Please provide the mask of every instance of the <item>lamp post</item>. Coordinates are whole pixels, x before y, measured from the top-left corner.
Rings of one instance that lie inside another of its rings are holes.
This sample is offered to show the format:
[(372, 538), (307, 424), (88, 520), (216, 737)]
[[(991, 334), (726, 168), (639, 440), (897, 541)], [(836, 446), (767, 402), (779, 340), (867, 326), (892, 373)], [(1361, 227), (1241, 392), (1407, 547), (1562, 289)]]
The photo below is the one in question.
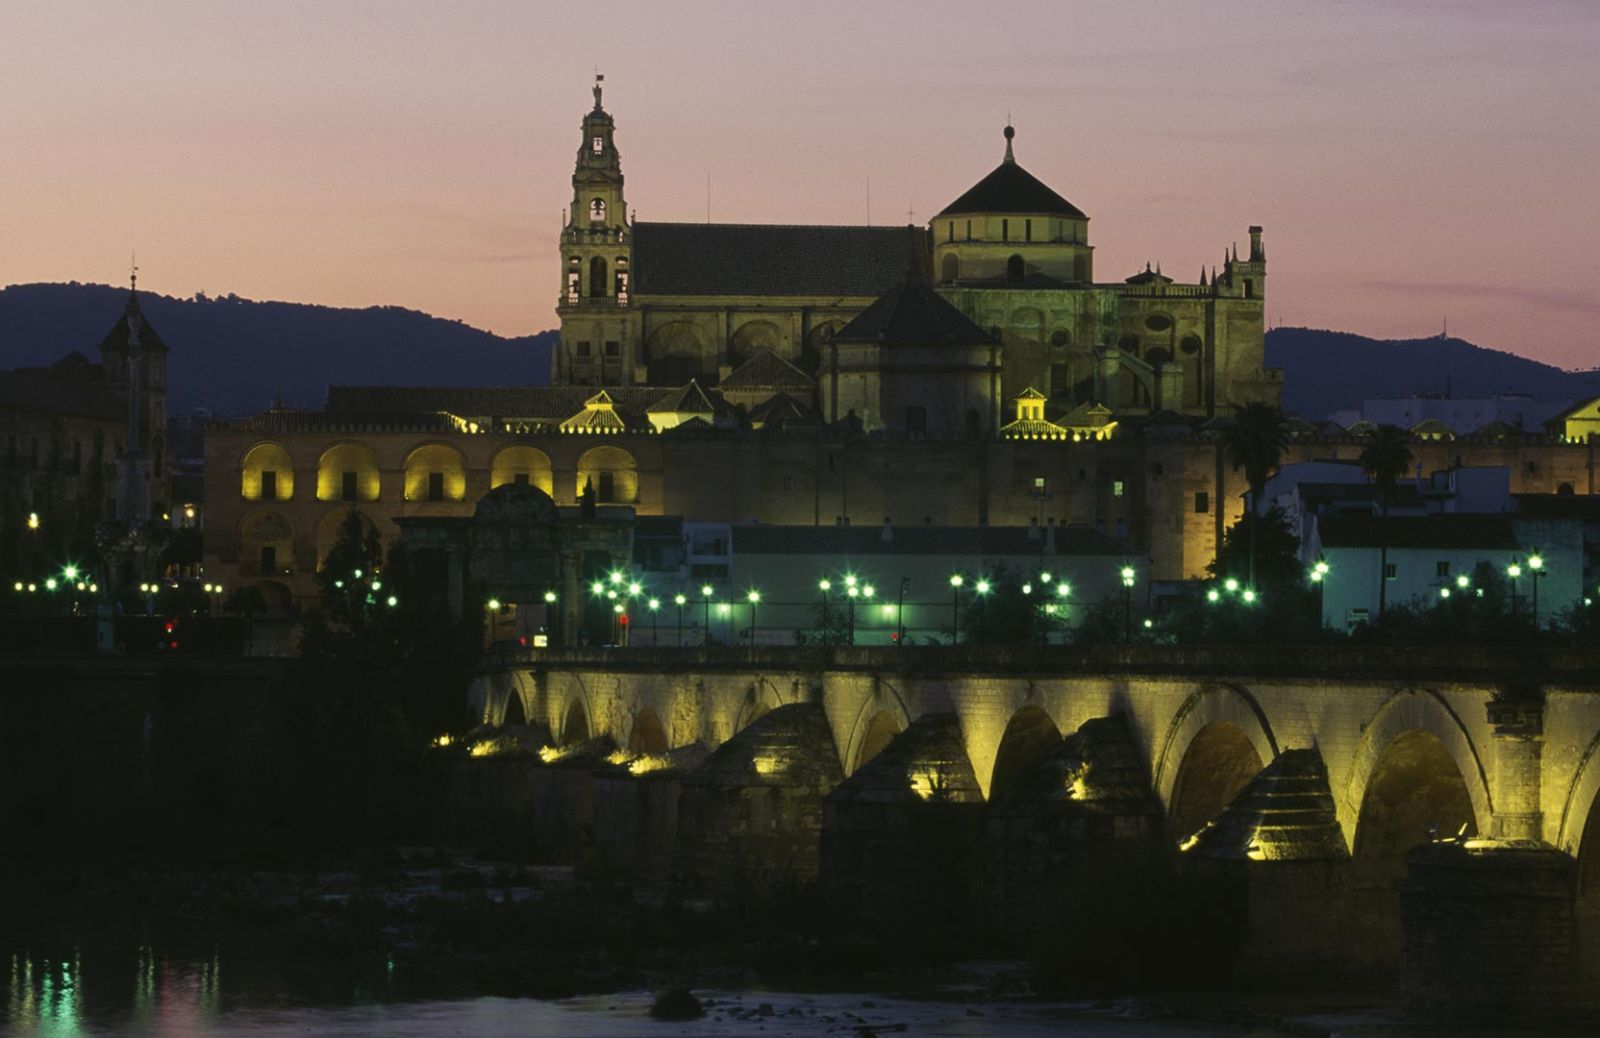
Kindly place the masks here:
[(1532, 597), (1532, 613), (1534, 629), (1538, 631), (1541, 627), (1539, 612), (1539, 582), (1544, 573), (1544, 560), (1537, 550), (1527, 558), (1527, 565), (1530, 572), (1533, 590)]
[(1125, 593), (1125, 642), (1131, 642), (1131, 592), (1135, 582), (1135, 569), (1130, 565), (1124, 565), (1121, 569), (1120, 574)]
[(959, 600), (960, 590), (964, 583), (964, 577), (959, 573), (950, 575), (949, 582), (952, 589), (952, 625), (951, 629), (952, 639), (952, 646), (959, 644)]
[(846, 593), (848, 602), (847, 644), (853, 646), (854, 642), (855, 614), (855, 606), (856, 600), (860, 594), (860, 589), (851, 577), (847, 583)]
[(491, 628), (491, 647), (498, 643), (498, 626), (501, 603), (498, 598), (492, 597), (485, 603), (490, 612)]
[(750, 609), (750, 623), (748, 635), (749, 645), (754, 649), (757, 624), (757, 608), (761, 598), (760, 590), (750, 589), (746, 596)]
[(1519, 624), (1518, 579), (1523, 571), (1519, 562), (1513, 561), (1507, 567), (1507, 573), (1511, 583), (1512, 615), (1512, 625), (1514, 629)]
[(1324, 625), (1324, 601), (1325, 579), (1330, 569), (1328, 562), (1324, 558), (1320, 558), (1313, 564), (1309, 579), (1316, 587), (1318, 593), (1317, 604), (1317, 621), (1319, 629)]
[(555, 607), (558, 600), (557, 592), (548, 589), (543, 596), (546, 608), (547, 648), (554, 648), (560, 644), (560, 634), (558, 626), (558, 612)]
[(980, 578), (974, 583), (975, 606), (979, 611), (977, 642), (980, 646), (986, 641), (986, 607), (984, 603), (985, 597), (990, 593), (992, 586), (986, 578)]
[(704, 628), (703, 644), (708, 648), (711, 640), (711, 630), (709, 624), (709, 616), (713, 587), (709, 584), (703, 584), (700, 589), (703, 597), (703, 618)]
[(677, 615), (677, 645), (681, 648), (683, 644), (683, 610), (687, 600), (686, 596), (680, 592), (674, 595), (674, 603), (676, 607)]
[(830, 592), (832, 584), (828, 578), (822, 578), (818, 583), (818, 588), (821, 596), (822, 612), (822, 624), (824, 644), (831, 644)]
[[(875, 587), (869, 583), (863, 585), (861, 589), (861, 594), (863, 598), (867, 600), (869, 604), (875, 595)], [(852, 626), (852, 645), (853, 643), (853, 624)], [(870, 607), (867, 614), (870, 618)]]
[(661, 603), (660, 599), (656, 597), (650, 597), (647, 602), (647, 607), (651, 616), (651, 630), (652, 634), (651, 645), (653, 649), (659, 645), (658, 633), (658, 616)]
[(903, 614), (904, 596), (909, 584), (909, 577), (901, 576), (899, 584), (896, 607), (897, 627), (895, 645), (903, 645), (906, 633)]

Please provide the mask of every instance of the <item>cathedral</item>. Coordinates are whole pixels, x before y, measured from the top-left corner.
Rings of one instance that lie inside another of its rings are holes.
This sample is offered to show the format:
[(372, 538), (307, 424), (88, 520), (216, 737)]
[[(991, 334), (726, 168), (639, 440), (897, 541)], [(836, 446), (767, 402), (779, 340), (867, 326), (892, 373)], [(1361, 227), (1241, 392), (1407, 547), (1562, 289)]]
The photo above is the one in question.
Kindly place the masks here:
[[(1059, 529), (1111, 539), (1147, 563), (1152, 581), (1203, 577), (1228, 524), (1241, 516), (1244, 479), (1219, 446), (1216, 426), (1240, 403), (1280, 400), (1279, 373), (1262, 365), (1266, 258), (1259, 227), (1190, 285), (1150, 268), (1116, 281), (1096, 280), (1087, 215), (1021, 165), (1015, 133), (1007, 127), (997, 165), (922, 227), (687, 224), (638, 221), (627, 208), (616, 129), (597, 82), (576, 158), (567, 220), (560, 234), (559, 334), (549, 385), (475, 387), (332, 386), (322, 410), (277, 410), (209, 426), (205, 440), (206, 572), (231, 587), (258, 586), (274, 604), (314, 599), (315, 574), (351, 512), (387, 543), (425, 523), (466, 524), (491, 492), (512, 483), (538, 489), (563, 514), (617, 513), (741, 526), (1026, 527), (1048, 546)], [(1516, 492), (1543, 492), (1588, 478), (1584, 446), (1518, 443), (1474, 446), (1476, 464), (1506, 464)], [(1298, 426), (1284, 460), (1357, 456), (1359, 439)], [(1417, 441), (1416, 462), (1431, 472), (1462, 465), (1457, 444)]]
[[(771, 354), (809, 381), (817, 416), (831, 425), (853, 414), (865, 431), (912, 437), (995, 433), (1009, 422), (1018, 399), (1042, 400), (1042, 422), (1064, 428), (1163, 411), (1207, 418), (1252, 400), (1279, 401), (1279, 373), (1262, 365), (1266, 265), (1260, 227), (1249, 227), (1249, 255), (1226, 251), (1221, 265), (1187, 285), (1149, 268), (1116, 282), (1096, 282), (1087, 215), (1016, 161), (1014, 128), (1005, 127), (1003, 161), (922, 227), (735, 225), (645, 222), (629, 216), (614, 119), (602, 106), (602, 83), (595, 82), (593, 109), (583, 117), (567, 221), (561, 235), (560, 343), (554, 352), (552, 382), (559, 385), (719, 386), (756, 358)], [(881, 311), (911, 305), (929, 310), (926, 329), (903, 313), (897, 330)], [(956, 384), (953, 389), (926, 385), (927, 401), (893, 384), (911, 378)]]

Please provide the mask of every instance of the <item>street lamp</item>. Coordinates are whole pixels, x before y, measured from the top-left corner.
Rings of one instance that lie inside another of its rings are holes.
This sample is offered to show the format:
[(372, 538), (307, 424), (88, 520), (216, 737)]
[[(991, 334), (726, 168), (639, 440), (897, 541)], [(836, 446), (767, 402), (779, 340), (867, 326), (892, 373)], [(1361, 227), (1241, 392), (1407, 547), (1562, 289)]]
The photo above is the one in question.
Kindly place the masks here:
[(975, 601), (975, 606), (979, 611), (977, 641), (980, 646), (985, 642), (986, 610), (983, 600), (990, 592), (992, 587), (991, 583), (985, 578), (980, 578), (974, 583)]
[(818, 588), (821, 595), (823, 640), (825, 644), (831, 644), (830, 592), (832, 585), (831, 581), (825, 577), (818, 581)]
[(964, 577), (959, 573), (950, 575), (949, 582), (952, 589), (953, 600), (952, 623), (951, 633), (953, 646), (959, 643), (959, 600), (960, 590), (964, 583)]
[(683, 644), (683, 609), (687, 602), (687, 597), (681, 592), (674, 595), (674, 603), (676, 607), (677, 617), (677, 645), (681, 648)]
[(1518, 592), (1518, 579), (1522, 573), (1522, 567), (1514, 560), (1507, 567), (1507, 574), (1511, 581), (1512, 615), (1513, 628), (1519, 623)]
[(486, 604), (491, 613), (491, 645), (498, 643), (498, 627), (500, 612), (502, 605), (501, 601), (495, 597), (490, 597)]
[(904, 605), (904, 596), (909, 584), (909, 577), (902, 576), (898, 585), (896, 612), (897, 620), (896, 645), (903, 645), (906, 633), (905, 629), (903, 609)]
[(704, 632), (703, 644), (709, 647), (711, 636), (709, 622), (709, 616), (713, 587), (709, 584), (703, 584), (700, 589), (703, 597), (703, 610)]
[(1539, 581), (1544, 573), (1544, 560), (1537, 550), (1527, 558), (1527, 564), (1531, 574), (1533, 590), (1533, 623), (1536, 631), (1540, 628), (1539, 605)]
[(558, 622), (558, 612), (555, 607), (558, 600), (558, 593), (553, 590), (546, 590), (543, 595), (546, 608), (547, 647), (554, 648), (560, 644), (560, 628)]
[(1135, 582), (1135, 569), (1130, 565), (1124, 565), (1120, 571), (1121, 580), (1125, 591), (1125, 641), (1131, 641), (1131, 592)]
[(753, 649), (755, 643), (755, 634), (757, 626), (757, 607), (761, 598), (760, 591), (751, 588), (747, 593), (746, 597), (750, 607), (750, 624), (748, 636), (748, 641)]
[(855, 583), (853, 577), (847, 579), (847, 585), (846, 592), (848, 603), (847, 644), (854, 646), (855, 611), (855, 603), (862, 590)]
[(660, 599), (656, 597), (650, 597), (646, 603), (651, 615), (651, 621), (652, 637), (651, 642), (652, 648), (656, 647), (659, 643), (658, 638), (658, 616), (661, 603)]

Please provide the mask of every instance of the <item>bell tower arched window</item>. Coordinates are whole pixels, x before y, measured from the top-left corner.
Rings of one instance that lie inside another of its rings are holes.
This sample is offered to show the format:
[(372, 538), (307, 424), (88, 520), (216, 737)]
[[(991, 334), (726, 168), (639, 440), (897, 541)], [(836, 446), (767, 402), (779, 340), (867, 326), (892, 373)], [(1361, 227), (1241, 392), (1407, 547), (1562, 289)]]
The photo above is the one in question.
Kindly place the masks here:
[(591, 222), (603, 222), (606, 217), (606, 204), (604, 200), (600, 198), (594, 198), (589, 205), (589, 217)]
[(604, 297), (607, 293), (606, 273), (607, 269), (605, 260), (599, 257), (595, 257), (590, 260), (589, 271), (589, 296), (598, 298)]

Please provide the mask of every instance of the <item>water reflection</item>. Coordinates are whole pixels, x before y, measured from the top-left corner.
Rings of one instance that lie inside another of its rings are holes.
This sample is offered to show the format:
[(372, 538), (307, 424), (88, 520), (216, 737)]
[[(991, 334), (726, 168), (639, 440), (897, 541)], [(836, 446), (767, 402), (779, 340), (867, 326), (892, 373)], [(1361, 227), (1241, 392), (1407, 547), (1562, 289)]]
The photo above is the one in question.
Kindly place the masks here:
[(85, 996), (85, 969), (81, 953), (75, 950), (71, 959), (59, 959), (22, 952), (10, 954), (5, 1018), (7, 1034), (62, 1038), (92, 1034), (107, 1026), (129, 1025), (141, 1033), (181, 1035), (206, 1033), (223, 1015), (220, 956), (197, 960), (171, 961), (147, 944), (139, 946), (133, 962), (131, 987), (122, 989), (105, 979), (123, 971), (114, 964), (115, 955), (102, 956), (95, 971), (97, 996), (92, 1003)]

